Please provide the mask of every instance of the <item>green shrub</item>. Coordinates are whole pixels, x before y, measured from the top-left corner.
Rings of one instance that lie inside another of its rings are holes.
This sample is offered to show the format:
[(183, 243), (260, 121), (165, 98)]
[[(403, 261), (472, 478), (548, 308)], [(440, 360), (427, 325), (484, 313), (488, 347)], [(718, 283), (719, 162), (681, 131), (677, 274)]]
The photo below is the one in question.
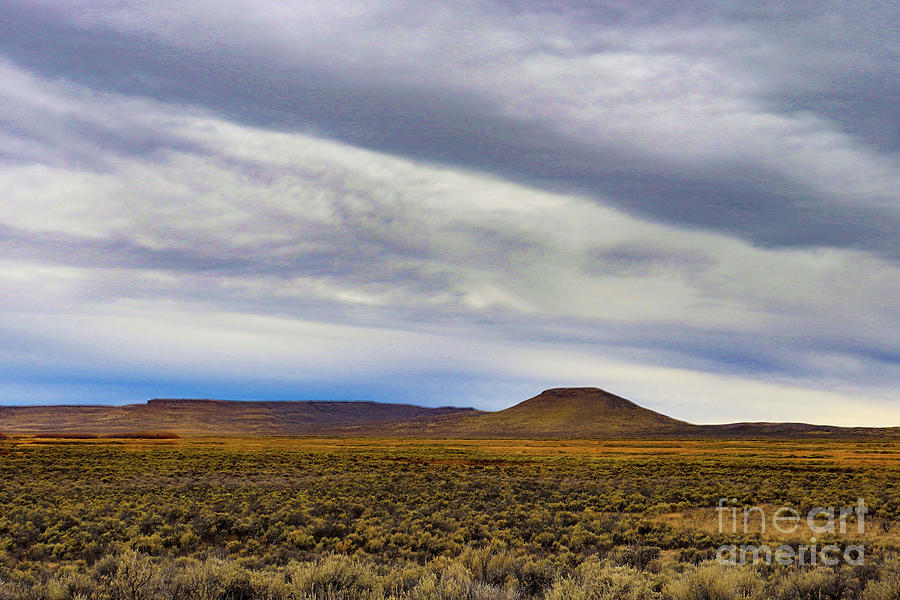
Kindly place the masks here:
[(152, 565), (148, 556), (129, 550), (118, 555), (108, 556), (102, 559), (95, 566), (95, 575), (100, 588), (105, 590), (106, 596), (111, 600), (153, 600), (158, 582), (159, 570)]
[(764, 581), (754, 572), (745, 568), (727, 567), (713, 563), (707, 563), (687, 571), (663, 588), (663, 600), (769, 600), (764, 591)]
[(519, 593), (527, 597), (533, 597), (542, 596), (551, 586), (557, 577), (557, 570), (549, 560), (529, 558), (520, 563), (517, 569), (517, 576), (519, 584)]
[(516, 600), (517, 596), (514, 592), (474, 580), (467, 569), (460, 565), (454, 565), (440, 574), (430, 573), (426, 574), (412, 590), (406, 600)]
[(566, 577), (556, 582), (546, 595), (544, 600), (654, 600), (658, 598), (658, 593), (654, 591), (648, 574), (631, 568), (614, 566), (604, 562), (590, 561), (580, 566), (575, 577)]
[(900, 596), (900, 572), (893, 572), (884, 577), (880, 580), (870, 582), (860, 596), (861, 600), (897, 600)]
[(487, 548), (482, 549), (468, 549), (459, 557), (459, 561), (470, 573), (474, 580), (499, 588), (508, 588), (513, 586), (517, 580), (517, 562), (514, 556), (505, 549), (497, 551)]
[(849, 574), (844, 571), (821, 568), (792, 571), (778, 582), (776, 594), (777, 600), (841, 600), (848, 598), (855, 597), (854, 588)]
[(384, 598), (383, 586), (372, 569), (348, 557), (334, 555), (312, 563), (291, 563), (286, 570), (292, 592), (298, 597), (322, 600), (380, 600)]

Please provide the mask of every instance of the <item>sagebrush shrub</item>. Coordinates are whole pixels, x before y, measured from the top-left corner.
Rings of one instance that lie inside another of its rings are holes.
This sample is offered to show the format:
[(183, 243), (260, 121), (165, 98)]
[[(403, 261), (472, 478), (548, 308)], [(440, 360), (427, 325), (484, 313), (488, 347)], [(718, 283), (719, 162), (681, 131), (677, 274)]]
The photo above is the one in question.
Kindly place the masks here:
[(698, 567), (690, 569), (663, 588), (662, 600), (770, 600), (765, 591), (765, 585), (761, 577), (751, 570), (744, 568), (728, 567), (713, 563), (707, 563)]
[(371, 568), (345, 556), (333, 555), (313, 563), (291, 563), (286, 570), (292, 592), (298, 597), (320, 600), (382, 600), (384, 596), (382, 583)]
[(896, 600), (900, 599), (900, 571), (891, 573), (879, 580), (870, 582), (860, 596), (861, 600)]
[(518, 596), (513, 592), (473, 579), (469, 571), (461, 565), (456, 564), (439, 574), (427, 573), (411, 591), (405, 600), (517, 600)]
[(566, 577), (558, 581), (547, 593), (544, 600), (565, 600), (569, 599), (588, 600), (655, 600), (660, 596), (653, 589), (649, 575), (633, 568), (617, 566), (602, 562), (588, 561), (580, 566), (575, 577)]
[(841, 600), (854, 597), (854, 589), (849, 574), (844, 571), (821, 568), (805, 569), (793, 571), (780, 580), (776, 588), (776, 600)]

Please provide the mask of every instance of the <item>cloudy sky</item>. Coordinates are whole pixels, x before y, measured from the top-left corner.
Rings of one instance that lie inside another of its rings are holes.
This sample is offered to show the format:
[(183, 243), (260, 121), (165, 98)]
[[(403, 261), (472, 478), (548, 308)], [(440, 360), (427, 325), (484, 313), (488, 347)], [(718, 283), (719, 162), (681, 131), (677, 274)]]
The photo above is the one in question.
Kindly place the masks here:
[(900, 113), (900, 10), (888, 2), (511, 2), (191, 0), (0, 0), (0, 404), (127, 403), (165, 396), (243, 399), (357, 399), (501, 409), (549, 387), (594, 384), (679, 418), (702, 422), (796, 420), (854, 425), (900, 425)]

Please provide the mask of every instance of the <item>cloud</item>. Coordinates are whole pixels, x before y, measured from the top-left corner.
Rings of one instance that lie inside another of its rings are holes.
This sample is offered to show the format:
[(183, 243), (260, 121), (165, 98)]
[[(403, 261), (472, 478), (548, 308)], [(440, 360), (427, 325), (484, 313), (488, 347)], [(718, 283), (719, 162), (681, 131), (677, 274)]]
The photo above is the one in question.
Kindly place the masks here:
[[(327, 10), (318, 5), (265, 3), (156, 3), (141, 6), (98, 1), (67, 5), (9, 2), (0, 50), (32, 70), (102, 89), (205, 107), (244, 124), (323, 135), (371, 149), (487, 171), (531, 185), (570, 190), (646, 218), (722, 232), (773, 247), (846, 247), (875, 251), (896, 259), (898, 216), (894, 196), (900, 173), (888, 134), (895, 129), (887, 109), (866, 114), (863, 107), (878, 107), (897, 57), (887, 40), (895, 19), (873, 4), (850, 8), (839, 4), (786, 9), (775, 3), (748, 10), (699, 3), (677, 10), (652, 4), (643, 9), (614, 6), (478, 3), (452, 9), (435, 3), (332, 3)], [(47, 40), (42, 45), (28, 44), (24, 33)]]
[[(120, 380), (133, 381), (131, 389), (163, 388), (228, 390), (251, 398), (317, 393), (330, 398), (359, 396), (445, 404), (449, 401), (498, 408), (523, 398), (540, 385), (601, 384), (686, 418), (700, 419), (721, 394), (766, 394), (750, 409), (720, 408), (716, 414), (763, 418), (765, 411), (788, 398), (797, 405), (789, 416), (818, 421), (823, 413), (857, 424), (871, 417), (841, 413), (846, 402), (882, 409), (897, 371), (897, 267), (879, 256), (849, 249), (766, 249), (720, 233), (696, 231), (636, 218), (586, 195), (543, 191), (481, 173), (389, 155), (306, 134), (243, 126), (208, 113), (39, 78), (9, 64), (2, 67), (10, 109), (20, 115), (44, 106), (42, 120), (20, 122), (16, 137), (30, 140), (29, 152), (5, 163), (0, 187), (1, 319), (7, 373), (29, 373), (7, 390), (7, 401), (23, 401), (25, 389), (53, 399), (67, 380), (73, 393), (124, 395)], [(71, 130), (63, 124), (103, 120), (116, 135), (154, 131), (153, 152), (129, 152), (97, 140), (90, 128)], [(92, 167), (68, 158), (90, 150)]]
[[(119, 388), (127, 381), (130, 393), (143, 388), (158, 396), (177, 383), (176, 393), (194, 389), (253, 397), (297, 398), (291, 393), (317, 393), (319, 399), (358, 399), (361, 387), (372, 386), (368, 400), (470, 404), (497, 410), (542, 388), (558, 385), (594, 385), (597, 381), (649, 407), (696, 422), (770, 419), (854, 425), (882, 425), (900, 418), (889, 392), (869, 387), (822, 390), (805, 380), (765, 381), (699, 371), (627, 363), (601, 353), (549, 348), (544, 345), (480, 340), (473, 351), (472, 339), (458, 332), (422, 333), (356, 326), (342, 326), (259, 315), (191, 310), (183, 306), (129, 301), (101, 315), (58, 316), (17, 314), (17, 326), (40, 340), (41, 354), (58, 352), (65, 360), (57, 366), (57, 379), (45, 376), (30, 382), (5, 384), (0, 391), (14, 401), (70, 401), (75, 390), (97, 403), (128, 397)], [(3, 362), (22, 372), (30, 367), (23, 356)], [(134, 376), (138, 364), (146, 374)], [(54, 391), (63, 382), (65, 392)]]
[(873, 5), (808, 4), (622, 6), (612, 3), (473, 3), (451, 7), (425, 2), (227, 3), (0, 2), (0, 299), (4, 401), (87, 399), (122, 401), (132, 394), (352, 398), (506, 406), (550, 385), (600, 385), (681, 417), (699, 421), (776, 418), (878, 425), (896, 417), (893, 396), (900, 373), (896, 191), (899, 182), (896, 118), (878, 94), (893, 94), (897, 56), (886, 34), (897, 21)]

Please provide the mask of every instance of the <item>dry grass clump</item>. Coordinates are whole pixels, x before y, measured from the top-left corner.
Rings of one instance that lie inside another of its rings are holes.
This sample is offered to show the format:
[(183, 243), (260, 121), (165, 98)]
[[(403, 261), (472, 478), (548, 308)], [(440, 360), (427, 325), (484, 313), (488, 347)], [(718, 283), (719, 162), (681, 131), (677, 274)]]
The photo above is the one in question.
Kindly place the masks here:
[(163, 560), (129, 550), (99, 559), (92, 567), (70, 566), (55, 572), (29, 577), (14, 574), (0, 579), (0, 599), (7, 600), (163, 600), (249, 600), (259, 598), (270, 600), (897, 600), (900, 596), (900, 579), (894, 571), (882, 568), (868, 584), (862, 583), (850, 569), (792, 569), (764, 574), (749, 567), (728, 567), (710, 562), (681, 572), (672, 569), (653, 573), (594, 559), (584, 562), (571, 572), (557, 575), (547, 588), (530, 593), (519, 579), (508, 556), (495, 563), (508, 565), (487, 578), (506, 574), (492, 583), (485, 579), (485, 571), (469, 557), (423, 565), (404, 564), (387, 567), (341, 555), (329, 555), (313, 561), (293, 561), (280, 568), (254, 569), (237, 561), (214, 558)]

